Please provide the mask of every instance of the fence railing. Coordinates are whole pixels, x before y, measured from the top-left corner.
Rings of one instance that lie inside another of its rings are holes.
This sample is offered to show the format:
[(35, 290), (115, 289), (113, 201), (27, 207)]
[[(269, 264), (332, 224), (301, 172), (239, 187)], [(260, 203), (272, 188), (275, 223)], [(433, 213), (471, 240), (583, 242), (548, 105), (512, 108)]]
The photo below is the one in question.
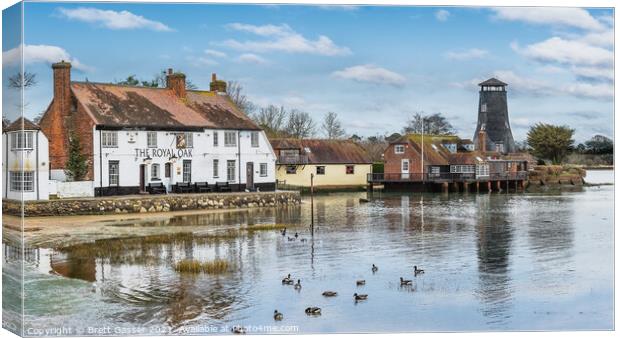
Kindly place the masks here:
[(518, 180), (527, 179), (527, 172), (523, 171), (518, 172), (492, 173), (488, 175), (477, 175), (474, 173), (371, 173), (367, 175), (367, 180), (369, 183), (376, 182), (420, 182), (427, 181), (431, 182), (456, 181), (465, 181), (478, 180), (482, 181), (489, 180)]

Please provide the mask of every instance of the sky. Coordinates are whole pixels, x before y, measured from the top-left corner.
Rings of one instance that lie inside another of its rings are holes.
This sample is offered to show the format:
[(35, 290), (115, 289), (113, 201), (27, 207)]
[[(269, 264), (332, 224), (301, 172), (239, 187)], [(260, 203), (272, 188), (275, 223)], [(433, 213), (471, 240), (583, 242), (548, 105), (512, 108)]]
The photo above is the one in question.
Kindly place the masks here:
[[(306, 111), (319, 123), (327, 112), (337, 112), (347, 133), (368, 136), (399, 133), (414, 112), (445, 115), (462, 138), (473, 138), (477, 117), (479, 82), (494, 76), (508, 84), (508, 110), (515, 140), (523, 141), (531, 125), (540, 122), (567, 125), (575, 129), (575, 141), (582, 142), (597, 134), (613, 137), (613, 9), (500, 7), (496, 8), (468, 7), (255, 5), (108, 3), (45, 3), (25, 2), (24, 7), (24, 28), (23, 45), (18, 34), (18, 10), (10, 8), (3, 12), (3, 84), (19, 65), (22, 45), (25, 69), (37, 75), (37, 85), (25, 91), (25, 116), (32, 118), (46, 109), (52, 98), (52, 63), (62, 59), (72, 62), (72, 79), (96, 82), (114, 82), (135, 74), (140, 79), (152, 79), (157, 72), (169, 68), (181, 71), (200, 88), (208, 89), (211, 73), (217, 73), (219, 79), (241, 83), (247, 96), (258, 106), (273, 104)], [(4, 88), (3, 112), (15, 111), (16, 104), (10, 100), (11, 89)]]

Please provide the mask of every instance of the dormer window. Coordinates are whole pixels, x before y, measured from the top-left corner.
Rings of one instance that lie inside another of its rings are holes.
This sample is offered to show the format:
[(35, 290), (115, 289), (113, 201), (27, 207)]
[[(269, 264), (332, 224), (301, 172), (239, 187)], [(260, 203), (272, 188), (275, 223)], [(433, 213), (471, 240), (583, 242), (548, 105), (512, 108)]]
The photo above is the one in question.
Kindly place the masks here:
[(11, 150), (28, 150), (33, 149), (33, 132), (29, 131), (20, 131), (11, 133)]

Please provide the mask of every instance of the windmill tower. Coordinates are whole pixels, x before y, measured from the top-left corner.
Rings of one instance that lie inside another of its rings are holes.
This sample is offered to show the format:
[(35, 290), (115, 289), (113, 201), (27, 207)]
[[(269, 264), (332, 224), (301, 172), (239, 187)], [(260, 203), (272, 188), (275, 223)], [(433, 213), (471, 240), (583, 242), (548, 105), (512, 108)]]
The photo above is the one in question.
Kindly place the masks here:
[(494, 78), (489, 79), (480, 83), (478, 118), (477, 126), (474, 136), (474, 142), (477, 150), (484, 151), (496, 151), (502, 153), (510, 153), (515, 152), (515, 145), (510, 126), (508, 114), (506, 88), (507, 84)]

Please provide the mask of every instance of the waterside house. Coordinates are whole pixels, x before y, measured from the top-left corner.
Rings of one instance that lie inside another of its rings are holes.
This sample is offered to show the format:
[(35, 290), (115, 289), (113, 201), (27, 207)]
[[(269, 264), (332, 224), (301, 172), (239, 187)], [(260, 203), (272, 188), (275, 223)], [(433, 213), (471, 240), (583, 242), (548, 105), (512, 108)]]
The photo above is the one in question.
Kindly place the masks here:
[(53, 76), (54, 98), (40, 121), (41, 130), (49, 137), (50, 167), (50, 179), (62, 182), (67, 180), (66, 170), (69, 157), (69, 137), (78, 137), (89, 167), (85, 179), (93, 196), (147, 193), (206, 191), (242, 191), (246, 189), (275, 190), (275, 155), (264, 132), (235, 105), (226, 94), (226, 83), (213, 75), (209, 90), (186, 90), (185, 75), (168, 70), (166, 88), (137, 87), (113, 84), (71, 81), (71, 64), (65, 61), (53, 64)]
[[(488, 152), (477, 150), (472, 150), (471, 141), (461, 139), (456, 136), (447, 136), (408, 134), (390, 143), (384, 153), (384, 173), (376, 173), (368, 176), (368, 181), (371, 186), (375, 184), (382, 184), (389, 188), (398, 188), (432, 190), (444, 189), (465, 190), (473, 189), (498, 190), (520, 186), (527, 177), (528, 160), (518, 154), (508, 154), (504, 155), (498, 152)], [(486, 139), (482, 135), (479, 139), (482, 143)], [(485, 149), (485, 145), (481, 144), (477, 149)]]
[(311, 174), (314, 174), (314, 186), (323, 189), (345, 189), (364, 188), (367, 183), (367, 177), (372, 171), (372, 163), (365, 151), (360, 145), (350, 140), (292, 139), (271, 139), (271, 144), (277, 156), (277, 162), (276, 177), (280, 185), (291, 187), (310, 187)]
[(48, 152), (48, 141), (40, 127), (26, 118), (21, 117), (6, 126), (3, 120), (2, 140), (4, 148), (3, 153), (3, 198), (17, 200), (45, 200), (49, 199), (48, 186), (49, 167)]

